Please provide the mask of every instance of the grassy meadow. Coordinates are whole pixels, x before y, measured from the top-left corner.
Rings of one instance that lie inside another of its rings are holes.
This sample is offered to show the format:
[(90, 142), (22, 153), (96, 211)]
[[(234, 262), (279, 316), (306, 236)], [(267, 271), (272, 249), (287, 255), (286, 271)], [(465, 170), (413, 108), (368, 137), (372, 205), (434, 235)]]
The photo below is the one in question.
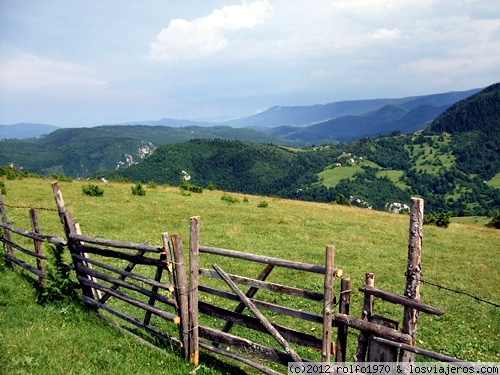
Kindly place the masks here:
[[(352, 279), (351, 314), (360, 318), (363, 296), (357, 289), (363, 284), (366, 272), (375, 272), (377, 287), (398, 294), (404, 292), (408, 240), (409, 216), (373, 211), (352, 207), (252, 196), (228, 193), (239, 201), (233, 204), (222, 200), (223, 192), (204, 190), (202, 194), (181, 192), (177, 187), (146, 188), (146, 196), (132, 196), (130, 183), (98, 183), (104, 190), (103, 198), (82, 195), (82, 187), (89, 182), (59, 182), (67, 208), (81, 227), (84, 235), (133, 242), (160, 244), (162, 232), (183, 234), (184, 248), (188, 248), (190, 216), (201, 216), (201, 245), (238, 250), (309, 263), (324, 264), (325, 245), (335, 245), (335, 265)], [(60, 309), (35, 305), (32, 285), (23, 277), (4, 268), (0, 273), (0, 286), (7, 294), (1, 296), (0, 351), (0, 366), (14, 373), (141, 373), (187, 374), (192, 368), (184, 364), (179, 354), (172, 350), (166, 355), (139, 344), (80, 309), (71, 307), (68, 319)], [(500, 297), (498, 269), (499, 265), (500, 231), (473, 224), (453, 222), (447, 229), (430, 226), (424, 227), (423, 264), (423, 279), (498, 304)], [(441, 318), (420, 313), (417, 346), (469, 361), (500, 361), (500, 311), (498, 307), (424, 283), (421, 287), (421, 301), (446, 312)], [(28, 209), (19, 207), (55, 208), (50, 180), (38, 179), (4, 180), (7, 190), (4, 200), (10, 224), (26, 230), (30, 229)], [(102, 346), (84, 346), (74, 331), (79, 329), (75, 322), (85, 322), (103, 332), (92, 334), (121, 366), (141, 366), (119, 371), (111, 365), (105, 368), (85, 367), (74, 346), (83, 351), (81, 357), (96, 356)], [(272, 272), (267, 281), (322, 291), (322, 278), (312, 274), (306, 278), (293, 272)], [(206, 269), (215, 261), (228, 272), (254, 277), (262, 270), (262, 265), (249, 266), (219, 258), (215, 259), (202, 254), (200, 258)], [(41, 232), (64, 237), (57, 212), (38, 209)], [(404, 310), (400, 307), (376, 299), (374, 313), (401, 322)], [(44, 364), (48, 356), (57, 358), (52, 368), (21, 372), (25, 363)], [(216, 374), (228, 372), (222, 366), (204, 361), (197, 373)], [(289, 298), (284, 302), (294, 307), (318, 313), (322, 307)], [(358, 331), (350, 330), (348, 358), (352, 358), (357, 342)], [(306, 326), (301, 328), (320, 335), (320, 327)], [(338, 293), (339, 283), (336, 279), (334, 292)]]

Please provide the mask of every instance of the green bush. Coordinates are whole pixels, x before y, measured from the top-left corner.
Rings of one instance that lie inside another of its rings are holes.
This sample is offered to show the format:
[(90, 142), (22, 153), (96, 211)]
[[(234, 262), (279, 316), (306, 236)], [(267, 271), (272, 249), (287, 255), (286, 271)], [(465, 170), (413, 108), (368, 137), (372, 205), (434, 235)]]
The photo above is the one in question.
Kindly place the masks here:
[(216, 190), (216, 188), (215, 184), (211, 181), (210, 181), (207, 186), (207, 189), (211, 191)]
[(349, 200), (342, 194), (339, 194), (335, 201), (333, 201), (337, 204), (341, 205), (350, 206), (351, 204)]
[(269, 205), (267, 201), (263, 201), (259, 202), (259, 203), (257, 207), (262, 208), (267, 208)]
[(6, 187), (4, 182), (2, 181), (0, 181), (0, 192), (2, 195), (6, 195)]
[(221, 200), (231, 204), (238, 203), (239, 203), (239, 199), (235, 197), (231, 196), (227, 194), (223, 194), (221, 197)]
[(104, 190), (97, 185), (89, 183), (88, 185), (82, 187), (83, 194), (87, 195), (88, 196), (99, 197), (103, 196), (104, 192)]
[(451, 213), (439, 213), (435, 214), (432, 214), (424, 215), (424, 225), (434, 225), (439, 227), (448, 228), (449, 225), (451, 221)]
[(486, 226), (491, 228), (500, 229), (500, 212), (497, 212), (493, 217), (486, 225)]
[(43, 288), (38, 296), (38, 302), (43, 303), (61, 301), (65, 299), (76, 299), (75, 283), (70, 278), (70, 268), (63, 260), (64, 251), (65, 247), (61, 245), (54, 246), (47, 243), (45, 245), (47, 258), (46, 267), (46, 279)]
[(159, 186), (158, 185), (155, 181), (150, 181), (149, 183), (148, 181), (147, 187), (151, 189), (155, 189)]
[(196, 193), (201, 193), (203, 192), (203, 188), (199, 186), (194, 185), (185, 180), (182, 180), (180, 187), (181, 190), (184, 191), (188, 191)]
[(145, 190), (140, 182), (139, 181), (136, 185), (131, 187), (132, 195), (145, 196), (146, 194), (146, 190)]

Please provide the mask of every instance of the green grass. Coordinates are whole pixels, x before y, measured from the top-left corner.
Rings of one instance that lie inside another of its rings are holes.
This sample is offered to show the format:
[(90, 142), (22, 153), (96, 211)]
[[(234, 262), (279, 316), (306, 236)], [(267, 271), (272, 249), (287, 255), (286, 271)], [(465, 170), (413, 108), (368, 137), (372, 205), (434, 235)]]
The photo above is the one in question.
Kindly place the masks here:
[(488, 180), (488, 185), (492, 187), (500, 189), (500, 173), (497, 173), (489, 182)]
[(380, 178), (381, 177), (386, 177), (393, 182), (395, 186), (403, 190), (404, 190), (408, 189), (408, 185), (407, 185), (400, 181), (400, 177), (403, 176), (404, 172), (399, 170), (382, 170), (378, 172), (377, 172), (376, 176)]
[[(35, 289), (31, 280), (16, 269), (15, 271), (3, 267), (0, 271), (0, 366), (3, 374), (160, 374), (186, 374), (194, 368), (184, 362), (180, 355), (169, 347), (164, 350), (156, 350), (117, 329), (87, 310), (79, 302), (68, 302), (58, 305), (40, 305), (36, 303)], [(202, 373), (211, 374), (223, 374), (218, 370), (212, 370), (209, 363), (204, 365)]]
[(332, 169), (326, 169), (318, 174), (318, 176), (322, 184), (329, 188), (331, 187), (335, 187), (341, 180), (353, 177), (355, 173), (362, 171), (362, 168), (358, 166), (345, 166), (341, 167), (336, 167)]
[[(377, 287), (399, 294), (404, 292), (409, 222), (408, 216), (336, 205), (276, 199), (246, 195), (248, 202), (243, 202), (243, 195), (232, 193), (241, 203), (229, 204), (222, 200), (223, 192), (206, 190), (201, 194), (182, 195), (179, 188), (161, 186), (148, 190), (145, 197), (131, 195), (131, 184), (103, 183), (104, 197), (89, 197), (82, 194), (83, 181), (60, 184), (66, 206), (86, 235), (133, 242), (161, 244), (161, 232), (183, 233), (184, 248), (188, 247), (189, 217), (201, 216), (201, 245), (232, 249), (309, 263), (323, 264), (325, 245), (335, 245), (335, 266), (341, 268), (352, 282), (351, 315), (361, 317), (363, 295), (356, 289), (363, 284), (365, 272), (375, 272)], [(500, 241), (500, 231), (480, 226), (452, 222), (449, 228), (424, 227), (423, 278), (449, 288), (469, 293), (489, 301), (500, 303), (498, 245)], [(469, 361), (500, 361), (500, 352), (497, 339), (500, 334), (500, 309), (491, 305), (480, 303), (469, 297), (424, 284), (421, 288), (422, 302), (446, 311), (442, 317), (419, 315), (418, 346)], [(55, 208), (50, 181), (46, 180), (5, 181), (7, 191), (3, 201), (10, 206), (27, 206)], [(38, 319), (25, 328), (12, 312), (3, 315), (0, 325), (0, 343), (3, 353), (11, 344), (20, 347), (32, 339), (33, 362), (42, 363), (46, 359), (33, 348), (44, 344), (49, 352), (58, 353), (58, 342), (38, 343), (40, 334), (24, 339), (30, 330), (38, 330), (42, 323)], [(293, 272), (279, 272), (270, 274), (268, 281), (322, 291), (322, 280), (314, 275), (304, 277)], [(202, 267), (208, 268), (215, 261), (228, 272), (255, 277), (264, 266), (212, 258), (201, 254)], [(57, 212), (38, 210), (41, 232), (63, 236)], [(27, 209), (7, 207), (9, 223), (27, 230), (30, 226)], [(402, 322), (402, 311), (400, 307), (376, 300), (375, 313)], [(67, 335), (66, 331), (59, 332), (64, 318), (54, 309), (52, 325), (56, 335)], [(284, 297), (278, 302), (305, 309), (318, 309), (298, 300)], [(18, 305), (19, 310), (29, 302), (25, 297), (13, 295), (1, 303)], [(357, 342), (357, 331), (351, 329), (349, 337), (348, 358), (352, 358)], [(67, 373), (80, 373), (78, 358), (68, 356)], [(93, 320), (83, 311), (75, 311), (75, 320)], [(305, 322), (302, 327), (293, 327), (318, 333), (318, 329)], [(95, 349), (83, 348), (83, 357), (91, 355)], [(58, 366), (48, 369), (45, 373), (58, 373)], [(265, 208), (257, 207), (264, 199), (270, 204)], [(31, 285), (20, 285), (22, 290), (31, 290)], [(20, 326), (17, 331), (6, 330), (11, 326)], [(174, 366), (172, 373), (185, 373)], [(134, 355), (128, 352), (123, 355), (134, 359)], [(258, 296), (267, 298), (267, 294), (259, 292)], [(111, 338), (121, 333), (106, 334)], [(6, 364), (10, 357), (2, 357)], [(338, 280), (334, 292), (338, 293)]]
[(450, 220), (455, 223), (470, 224), (483, 226), (487, 224), (491, 219), (492, 218), (477, 216), (471, 216), (467, 217), (455, 217)]

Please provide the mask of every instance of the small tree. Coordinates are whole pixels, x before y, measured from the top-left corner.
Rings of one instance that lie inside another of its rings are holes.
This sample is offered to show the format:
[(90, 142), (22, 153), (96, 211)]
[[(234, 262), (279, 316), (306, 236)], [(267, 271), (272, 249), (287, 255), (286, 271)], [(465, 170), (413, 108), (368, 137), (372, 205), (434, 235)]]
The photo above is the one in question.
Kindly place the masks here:
[(6, 190), (5, 183), (2, 181), (0, 181), (0, 192), (2, 195), (6, 195)]
[(131, 190), (133, 195), (144, 196), (146, 195), (146, 191), (143, 187), (140, 181), (136, 185), (131, 187)]
[(342, 194), (339, 194), (335, 201), (335, 203), (341, 205), (350, 206), (351, 204), (349, 200)]
[(46, 252), (48, 256), (48, 260), (46, 264), (46, 282), (41, 292), (38, 297), (39, 302), (43, 303), (61, 301), (68, 298), (72, 299), (76, 298), (75, 286), (73, 282), (70, 278), (70, 267), (64, 263), (63, 258), (65, 246), (59, 245), (54, 246), (46, 243)]

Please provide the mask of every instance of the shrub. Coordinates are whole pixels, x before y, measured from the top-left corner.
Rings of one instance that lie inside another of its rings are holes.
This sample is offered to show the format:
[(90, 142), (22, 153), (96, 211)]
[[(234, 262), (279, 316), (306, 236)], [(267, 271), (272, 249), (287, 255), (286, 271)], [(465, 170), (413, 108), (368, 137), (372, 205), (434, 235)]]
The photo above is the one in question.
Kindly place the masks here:
[(104, 190), (97, 185), (95, 185), (90, 183), (87, 185), (82, 187), (83, 194), (87, 195), (88, 196), (99, 197), (103, 196), (104, 192)]
[(203, 188), (192, 184), (190, 183), (186, 180), (182, 180), (180, 187), (180, 189), (184, 191), (188, 191), (196, 193), (201, 193), (203, 192)]
[(158, 184), (154, 181), (149, 181), (147, 185), (148, 188), (152, 189), (156, 189), (158, 186)]
[(257, 207), (262, 208), (267, 208), (269, 205), (267, 201), (261, 201), (257, 206)]
[(47, 257), (46, 268), (46, 281), (41, 292), (38, 296), (39, 302), (43, 303), (61, 301), (68, 298), (72, 299), (76, 298), (75, 286), (70, 277), (70, 267), (63, 262), (64, 246), (60, 245), (53, 246), (46, 243), (45, 245)]
[(247, 197), (245, 195), (243, 198), (243, 202), (246, 203), (250, 202), (249, 201)]
[(0, 192), (2, 195), (6, 195), (6, 187), (4, 182), (2, 181), (0, 181)]
[(496, 212), (493, 217), (486, 225), (486, 226), (491, 228), (500, 229), (500, 212)]
[(349, 200), (342, 194), (339, 194), (335, 201), (333, 201), (337, 204), (341, 205), (350, 206), (351, 204)]
[(216, 188), (215, 184), (211, 181), (210, 181), (207, 186), (207, 189), (211, 191), (216, 190)]
[(231, 196), (227, 194), (223, 194), (221, 197), (221, 200), (231, 204), (238, 203), (239, 203), (239, 199), (235, 197)]
[(439, 213), (435, 214), (432, 214), (424, 215), (424, 225), (434, 225), (439, 227), (448, 228), (449, 225), (451, 221), (451, 213)]
[(131, 187), (132, 195), (145, 196), (146, 194), (146, 190), (145, 190), (140, 182), (139, 181), (136, 185)]

